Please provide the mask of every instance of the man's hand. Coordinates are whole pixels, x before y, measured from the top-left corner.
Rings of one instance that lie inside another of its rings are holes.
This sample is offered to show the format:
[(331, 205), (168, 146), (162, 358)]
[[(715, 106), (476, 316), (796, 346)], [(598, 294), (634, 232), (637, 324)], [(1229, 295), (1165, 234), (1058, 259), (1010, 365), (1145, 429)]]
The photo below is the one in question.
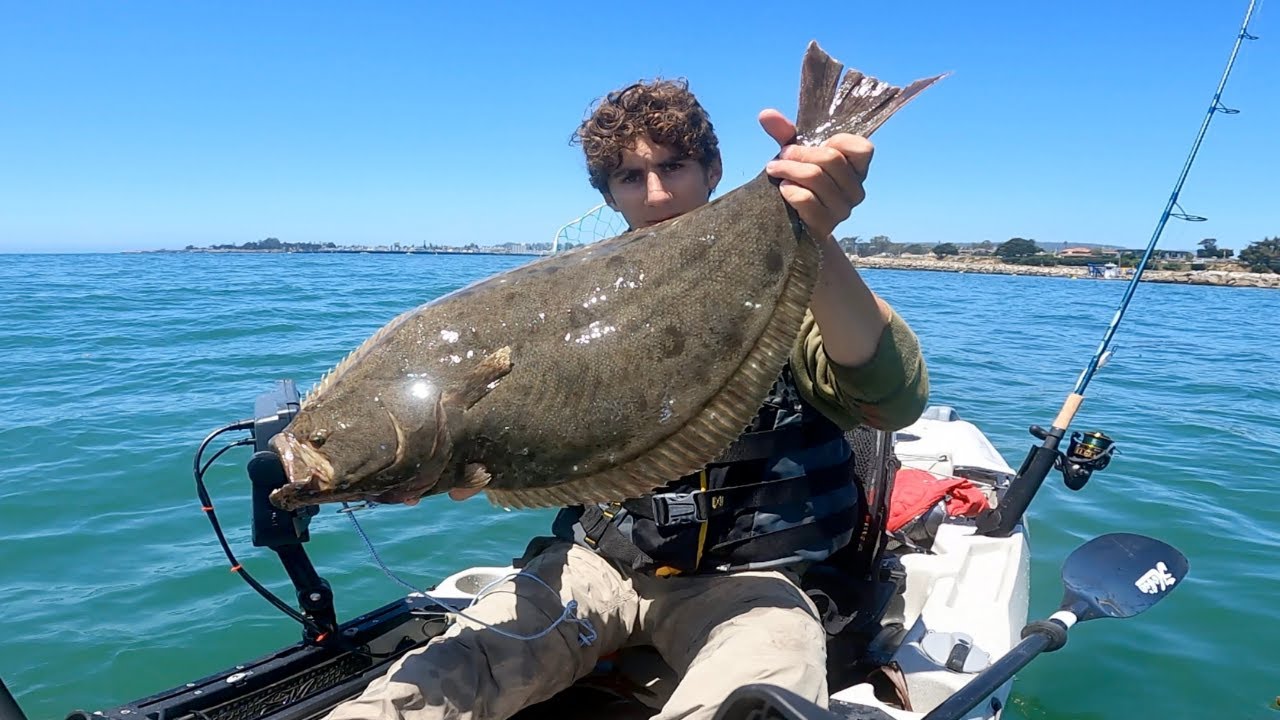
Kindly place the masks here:
[(849, 217), (853, 208), (865, 199), (864, 185), (875, 148), (866, 138), (846, 133), (836, 135), (816, 147), (793, 145), (796, 134), (795, 125), (777, 110), (768, 109), (760, 113), (759, 120), (763, 128), (781, 147), (780, 158), (772, 161), (766, 167), (766, 172), (772, 177), (781, 179), (781, 192), (785, 200), (794, 208), (813, 236), (820, 239), (830, 236), (838, 224)]

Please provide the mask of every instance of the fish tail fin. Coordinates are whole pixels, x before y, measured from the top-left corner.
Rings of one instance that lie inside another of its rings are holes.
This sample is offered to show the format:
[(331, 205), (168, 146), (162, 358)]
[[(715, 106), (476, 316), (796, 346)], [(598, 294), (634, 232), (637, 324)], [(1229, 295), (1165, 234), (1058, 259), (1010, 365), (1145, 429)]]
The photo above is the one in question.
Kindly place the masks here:
[(803, 60), (797, 120), (797, 144), (817, 145), (839, 133), (849, 133), (868, 137), (898, 110), (925, 89), (943, 78), (944, 74), (915, 81), (904, 89), (852, 70), (840, 77), (845, 67), (811, 41)]

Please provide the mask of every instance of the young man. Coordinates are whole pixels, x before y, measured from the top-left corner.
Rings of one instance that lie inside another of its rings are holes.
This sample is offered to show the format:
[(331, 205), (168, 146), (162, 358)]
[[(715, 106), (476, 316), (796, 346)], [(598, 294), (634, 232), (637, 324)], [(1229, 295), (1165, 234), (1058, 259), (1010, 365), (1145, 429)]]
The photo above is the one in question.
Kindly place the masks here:
[[(772, 682), (826, 707), (825, 633), (814, 606), (797, 584), (805, 563), (820, 561), (848, 543), (858, 526), (858, 495), (848, 479), (852, 453), (842, 433), (860, 423), (892, 431), (915, 421), (927, 399), (927, 373), (914, 335), (890, 307), (868, 289), (830, 234), (862, 199), (873, 146), (863, 138), (839, 134), (817, 148), (791, 145), (796, 128), (782, 114), (768, 109), (758, 119), (782, 150), (766, 169), (814, 237), (822, 238), (823, 264), (807, 317), (789, 362), (751, 428), (722, 459), (647, 498), (599, 507), (567, 508), (556, 519), (553, 538), (537, 538), (523, 557), (524, 569), (555, 590), (521, 577), (476, 602), (467, 615), (504, 631), (499, 633), (463, 618), (441, 637), (397, 662), (388, 673), (330, 715), (331, 720), (459, 718), (499, 720), (550, 697), (593, 670), (601, 658), (627, 646), (652, 646), (682, 678), (656, 717), (709, 719), (732, 690), (749, 682)], [(639, 83), (608, 95), (578, 129), (592, 183), (634, 229), (652, 225), (707, 204), (723, 174), (718, 145), (710, 119), (683, 82)], [(565, 622), (529, 641), (554, 622), (572, 599), (584, 624)], [(453, 491), (459, 501), (475, 492)]]

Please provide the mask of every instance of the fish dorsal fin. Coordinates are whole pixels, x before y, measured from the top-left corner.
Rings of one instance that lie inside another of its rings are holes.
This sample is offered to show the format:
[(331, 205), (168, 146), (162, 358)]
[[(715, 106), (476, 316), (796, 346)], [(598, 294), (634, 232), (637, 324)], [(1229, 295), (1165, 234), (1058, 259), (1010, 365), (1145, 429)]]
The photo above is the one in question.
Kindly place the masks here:
[(390, 321), (368, 338), (359, 346), (346, 355), (340, 362), (323, 375), (321, 379), (309, 390), (301, 404), (300, 410), (309, 409), (314, 398), (326, 391), (339, 381), (348, 370), (371, 352), (374, 348), (399, 329), (409, 318), (417, 313), (420, 308), (414, 308), (399, 315)]

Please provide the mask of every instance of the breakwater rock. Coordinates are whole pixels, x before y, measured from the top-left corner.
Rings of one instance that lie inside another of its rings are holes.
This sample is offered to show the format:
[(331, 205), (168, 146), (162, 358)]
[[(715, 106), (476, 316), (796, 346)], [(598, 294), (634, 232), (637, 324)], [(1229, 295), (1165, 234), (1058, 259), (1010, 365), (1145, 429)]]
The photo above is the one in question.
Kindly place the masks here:
[[(1064, 266), (1043, 267), (1008, 264), (989, 259), (942, 260), (926, 257), (849, 257), (858, 268), (871, 268), (926, 271), (1082, 278), (1089, 277), (1086, 267)], [(1143, 274), (1143, 282), (1280, 289), (1280, 274), (1269, 274), (1222, 270), (1178, 271), (1146, 269)], [(1128, 281), (1132, 269), (1126, 269), (1124, 276), (1115, 279)]]

